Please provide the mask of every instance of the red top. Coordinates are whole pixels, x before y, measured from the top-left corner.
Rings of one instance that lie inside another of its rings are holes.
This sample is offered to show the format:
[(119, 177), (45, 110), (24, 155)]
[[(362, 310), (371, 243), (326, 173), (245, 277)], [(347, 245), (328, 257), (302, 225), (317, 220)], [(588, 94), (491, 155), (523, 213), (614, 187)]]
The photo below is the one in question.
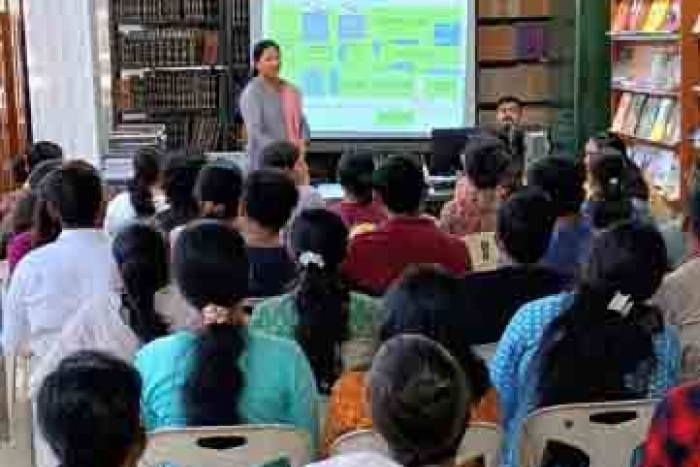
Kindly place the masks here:
[(375, 200), (371, 203), (367, 205), (363, 205), (355, 202), (343, 201), (333, 207), (333, 211), (341, 217), (343, 221), (350, 230), (359, 225), (366, 224), (370, 224), (376, 226), (383, 224), (388, 218), (386, 210), (382, 204)]
[(466, 243), (459, 238), (440, 231), (433, 219), (428, 217), (398, 217), (390, 220), (374, 231), (357, 235), (351, 242), (347, 258), (343, 267), (343, 272), (352, 284), (365, 291), (377, 294), (383, 294), (393, 281), (399, 277), (409, 265), (438, 265), (455, 275), (463, 275), (471, 270), (471, 262)]

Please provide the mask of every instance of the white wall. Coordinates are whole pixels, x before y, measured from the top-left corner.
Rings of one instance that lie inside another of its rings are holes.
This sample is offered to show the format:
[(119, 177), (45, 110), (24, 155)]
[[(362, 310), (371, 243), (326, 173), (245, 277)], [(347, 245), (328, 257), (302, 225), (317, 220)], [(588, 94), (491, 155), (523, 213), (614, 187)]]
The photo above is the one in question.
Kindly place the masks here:
[(99, 166), (100, 158), (106, 151), (106, 144), (110, 123), (110, 91), (108, 29), (108, 0), (26, 0), (25, 5), (25, 20), (27, 47), (28, 76), (30, 92), (33, 140), (51, 140), (61, 144), (69, 158), (80, 158)]

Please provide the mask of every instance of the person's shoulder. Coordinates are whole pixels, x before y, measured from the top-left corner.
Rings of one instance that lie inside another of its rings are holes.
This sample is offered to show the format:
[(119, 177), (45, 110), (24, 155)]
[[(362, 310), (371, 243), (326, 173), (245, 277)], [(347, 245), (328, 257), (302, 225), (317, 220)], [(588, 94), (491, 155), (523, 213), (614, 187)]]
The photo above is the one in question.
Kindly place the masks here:
[(361, 452), (357, 453), (347, 454), (333, 457), (325, 461), (310, 465), (309, 467), (363, 467), (367, 466), (380, 467), (401, 467), (397, 463), (387, 457), (377, 453), (367, 452)]
[(153, 364), (159, 366), (165, 362), (170, 362), (181, 357), (194, 345), (196, 337), (193, 333), (186, 331), (182, 331), (177, 333), (154, 340), (140, 349), (135, 358), (135, 363), (139, 366), (143, 366)]
[(298, 344), (293, 340), (270, 335), (264, 332), (253, 329), (248, 329), (247, 340), (247, 351), (250, 358), (264, 358), (269, 361), (277, 362), (280, 367), (284, 367), (287, 363), (296, 361), (302, 358), (306, 358)]
[(537, 321), (541, 316), (548, 317), (553, 314), (558, 314), (571, 300), (573, 296), (569, 293), (561, 293), (537, 299), (527, 303), (520, 308), (512, 320), (517, 321), (526, 321), (533, 320)]
[(363, 310), (369, 310), (374, 309), (377, 305), (377, 300), (369, 295), (358, 292), (351, 292), (350, 295), (351, 304), (351, 308), (355, 308)]

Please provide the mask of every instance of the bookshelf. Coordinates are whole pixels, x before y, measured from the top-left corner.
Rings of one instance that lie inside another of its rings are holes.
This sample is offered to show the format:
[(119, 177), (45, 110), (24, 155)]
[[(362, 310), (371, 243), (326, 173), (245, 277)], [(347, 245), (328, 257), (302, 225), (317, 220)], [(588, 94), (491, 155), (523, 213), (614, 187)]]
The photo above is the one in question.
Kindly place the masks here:
[(691, 140), (692, 133), (700, 127), (700, 94), (696, 93), (700, 82), (700, 42), (692, 30), (700, 15), (700, 3), (696, 0), (613, 0), (611, 4), (611, 22), (608, 36), (611, 46), (612, 75), (611, 84), (611, 130), (627, 142), (631, 157), (642, 167), (665, 208), (679, 209), (685, 197), (699, 155)]
[(113, 126), (136, 123), (165, 125), (168, 148), (189, 148), (207, 151), (235, 148), (237, 141), (230, 136), (236, 121), (235, 102), (249, 74), (249, 27), (248, 0), (110, 0), (112, 63), (114, 101)]

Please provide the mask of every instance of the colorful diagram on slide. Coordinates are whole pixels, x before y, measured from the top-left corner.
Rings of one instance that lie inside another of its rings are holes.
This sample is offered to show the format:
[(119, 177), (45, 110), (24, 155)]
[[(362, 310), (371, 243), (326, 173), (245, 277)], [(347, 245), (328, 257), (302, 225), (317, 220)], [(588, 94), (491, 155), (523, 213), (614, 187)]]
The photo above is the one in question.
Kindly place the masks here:
[(298, 86), (303, 92), (305, 111), (314, 136), (340, 137), (359, 133), (371, 136), (395, 136), (428, 135), (432, 128), (463, 126), (465, 122), (465, 102), (467, 62), (466, 47), (468, 8), (466, 0), (266, 0), (263, 14), (263, 34), (281, 44), (283, 56), (283, 76)]

